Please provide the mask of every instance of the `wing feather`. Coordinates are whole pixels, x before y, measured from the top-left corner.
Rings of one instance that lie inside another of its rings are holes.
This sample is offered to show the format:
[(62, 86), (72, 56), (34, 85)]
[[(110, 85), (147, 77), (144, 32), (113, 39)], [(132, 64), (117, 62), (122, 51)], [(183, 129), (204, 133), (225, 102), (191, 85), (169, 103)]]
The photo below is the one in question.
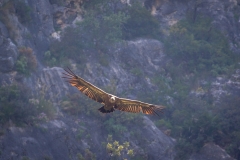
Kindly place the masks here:
[(93, 85), (89, 82), (86, 81), (80, 77), (76, 75), (75, 75), (69, 68), (64, 70), (67, 72), (63, 73), (64, 77), (71, 85), (75, 87), (84, 94), (88, 97), (100, 103), (104, 103), (104, 97), (108, 94), (99, 88)]
[[(68, 82), (73, 86), (75, 87), (84, 94), (88, 97), (100, 103), (105, 104), (105, 97), (108, 97), (108, 93), (105, 92), (99, 88), (86, 81), (80, 77), (76, 75), (75, 75), (69, 68), (64, 71), (67, 71), (63, 73), (64, 77), (62, 78), (66, 78), (67, 82)], [(163, 112), (163, 110), (165, 107), (160, 105), (156, 105), (145, 103), (140, 101), (122, 98), (118, 98), (118, 96), (113, 108), (120, 110), (121, 111), (136, 113), (137, 113), (141, 112), (145, 114), (152, 114), (157, 115), (159, 116), (158, 112)]]
[(165, 107), (163, 106), (150, 104), (135, 100), (133, 100), (122, 98), (118, 98), (118, 101), (116, 103), (116, 109), (118, 109), (122, 111), (137, 113), (141, 112), (145, 114), (155, 114), (159, 116), (160, 115), (156, 112), (163, 112), (163, 110)]

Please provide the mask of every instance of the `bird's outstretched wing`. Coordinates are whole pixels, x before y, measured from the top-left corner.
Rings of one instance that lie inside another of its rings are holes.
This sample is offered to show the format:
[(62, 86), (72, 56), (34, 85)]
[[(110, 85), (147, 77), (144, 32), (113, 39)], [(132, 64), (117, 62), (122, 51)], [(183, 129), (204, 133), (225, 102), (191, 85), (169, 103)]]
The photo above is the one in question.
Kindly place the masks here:
[(118, 99), (116, 103), (115, 109), (117, 109), (121, 111), (123, 111), (135, 113), (141, 112), (145, 114), (155, 114), (159, 116), (158, 112), (163, 112), (163, 110), (165, 107), (160, 105), (156, 105), (145, 103), (140, 101), (127, 99), (123, 98), (118, 98)]
[(64, 69), (66, 72), (62, 74), (66, 75), (62, 78), (66, 78), (69, 83), (73, 86), (75, 87), (84, 94), (88, 97), (100, 103), (104, 103), (104, 97), (108, 96), (106, 95), (108, 94), (99, 88), (86, 81), (80, 77), (76, 75), (68, 68), (69, 69)]

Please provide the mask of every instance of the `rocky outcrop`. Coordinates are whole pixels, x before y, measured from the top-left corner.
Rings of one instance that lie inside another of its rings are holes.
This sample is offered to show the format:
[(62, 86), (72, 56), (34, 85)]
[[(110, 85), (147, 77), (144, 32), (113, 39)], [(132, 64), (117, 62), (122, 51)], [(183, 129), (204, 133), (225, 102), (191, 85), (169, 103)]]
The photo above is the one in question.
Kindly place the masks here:
[(221, 148), (217, 145), (210, 143), (206, 144), (205, 144), (201, 150), (200, 149), (199, 153), (196, 153), (191, 156), (189, 160), (235, 160), (229, 156), (226, 152), (226, 151)]
[[(143, 122), (145, 125), (143, 130), (144, 134), (144, 137), (148, 137), (148, 143), (145, 144), (146, 148), (147, 146), (147, 151), (148, 159), (156, 159), (167, 160), (174, 159), (175, 155), (175, 151), (173, 149), (175, 142), (175, 140), (170, 137), (166, 136), (163, 132), (159, 130), (149, 118), (145, 117)], [(154, 137), (151, 136), (155, 135), (154, 136)]]
[[(230, 40), (232, 49), (235, 53), (240, 53), (239, 51), (240, 51), (238, 46), (240, 45), (240, 31), (239, 33), (240, 27), (240, 17), (239, 19), (240, 14), (239, 12), (240, 8), (237, 4), (236, 0), (209, 0), (204, 0), (198, 3), (194, 2), (190, 2), (189, 4), (189, 8), (190, 8), (195, 11), (194, 12), (195, 16), (200, 13), (212, 18), (213, 20), (212, 24), (217, 28), (223, 32), (228, 38)], [(195, 3), (194, 5), (191, 3)]]
[(216, 103), (220, 102), (221, 99), (227, 95), (239, 95), (240, 91), (240, 70), (238, 69), (230, 78), (222, 77), (218, 77), (213, 83), (212, 81), (211, 94), (212, 94), (214, 98)]
[(161, 21), (161, 25), (163, 29), (166, 33), (170, 26), (174, 25), (180, 20), (186, 17), (187, 14), (192, 16), (193, 20), (200, 15), (205, 15), (213, 19), (212, 25), (217, 28), (223, 32), (227, 36), (230, 41), (232, 50), (238, 54), (240, 53), (239, 49), (240, 41), (240, 12), (239, 14), (240, 7), (238, 4), (237, 0), (205, 0), (197, 1), (193, 0), (185, 1), (168, 1), (150, 0), (146, 0), (146, 4), (149, 8), (153, 8), (154, 15)]
[(71, 26), (77, 22), (82, 20), (81, 15), (83, 14), (83, 10), (81, 7), (84, 0), (73, 0), (73, 1), (68, 0), (64, 3), (66, 4), (63, 6), (55, 4), (53, 4), (53, 13), (54, 27), (62, 30), (67, 27), (70, 26)]
[[(48, 122), (39, 124), (36, 126), (29, 126), (25, 128), (12, 127), (7, 130), (1, 141), (1, 158), (6, 159), (10, 158), (17, 159), (27, 157), (31, 159), (42, 159), (48, 157), (54, 159), (77, 159), (77, 155), (80, 153), (84, 156), (86, 148), (96, 155), (97, 159), (106, 159), (110, 157), (101, 143), (106, 141), (108, 133), (102, 126), (101, 120), (93, 117), (89, 118), (86, 116), (82, 116), (77, 119), (70, 116), (66, 116), (60, 109), (63, 98), (68, 94), (75, 93), (79, 91), (71, 86), (62, 79), (62, 75), (63, 69), (58, 67), (44, 68), (35, 72), (29, 77), (22, 77), (22, 83), (30, 89), (34, 97), (39, 97), (42, 93), (46, 99), (50, 99), (57, 110), (56, 119)], [(74, 63), (71, 67), (77, 74), (99, 87), (104, 89), (117, 87), (114, 90), (108, 90), (124, 97), (136, 98), (136, 93), (140, 91), (143, 92), (150, 92), (156, 89), (156, 85), (152, 84), (150, 78), (156, 74), (162, 72), (165, 58), (162, 45), (158, 40), (142, 39), (121, 43), (111, 48), (105, 57), (100, 57), (109, 59), (108, 67), (100, 64), (99, 57), (89, 54), (83, 70), (74, 68)], [(141, 127), (136, 126), (128, 128), (128, 132), (122, 134), (121, 141), (129, 141), (132, 148), (137, 156), (145, 157), (147, 159), (163, 159), (167, 160), (174, 159), (175, 152), (174, 147), (175, 141), (161, 132), (149, 118), (144, 117)], [(79, 139), (79, 130), (89, 135), (90, 139), (84, 135)], [(15, 81), (16, 76), (9, 75), (9, 79)], [(80, 122), (84, 122), (86, 124), (83, 127)], [(138, 72), (137, 68), (144, 68)], [(145, 78), (139, 79), (144, 75)], [(129, 133), (136, 133), (137, 135)], [(131, 56), (131, 58), (126, 57)]]
[[(61, 112), (59, 108), (62, 100), (67, 94), (79, 91), (69, 85), (61, 78), (63, 69), (58, 67), (48, 68), (39, 63), (39, 68), (28, 77), (24, 77), (20, 76), (21, 81), (19, 81), (16, 72), (11, 72), (16, 61), (18, 53), (17, 47), (21, 46), (32, 47), (40, 63), (44, 53), (49, 49), (53, 33), (60, 28), (64, 28), (77, 20), (81, 20), (81, 0), (71, 1), (65, 6), (58, 5), (45, 0), (40, 1), (36, 0), (25, 0), (26, 4), (31, 8), (31, 22), (24, 25), (20, 23), (14, 14), (9, 17), (12, 23), (16, 27), (17, 35), (14, 44), (9, 38), (11, 34), (0, 21), (1, 32), (0, 41), (0, 71), (9, 73), (0, 75), (1, 85), (11, 83), (17, 81), (26, 85), (35, 97), (44, 94), (45, 98), (51, 100), (58, 112), (56, 119), (33, 126), (29, 126), (22, 128), (12, 126), (6, 130), (0, 141), (0, 159), (21, 159), (25, 158), (36, 159), (77, 159), (80, 152), (83, 156), (87, 148), (96, 155), (97, 159), (105, 159), (109, 158), (104, 146), (102, 146), (102, 142), (106, 142), (108, 134), (102, 126), (104, 122), (93, 117), (81, 116), (74, 118)], [(70, 68), (82, 77), (99, 87), (117, 95), (135, 99), (138, 93), (142, 93), (146, 94), (157, 90), (160, 88), (151, 82), (153, 77), (165, 74), (164, 66), (168, 61), (164, 54), (162, 43), (156, 40), (150, 39), (139, 39), (134, 41), (127, 41), (116, 45), (112, 47), (105, 53), (91, 53), (84, 55), (86, 58), (85, 62), (76, 68), (76, 64), (72, 61)], [(176, 23), (183, 18), (188, 10), (195, 11), (195, 14), (202, 13), (214, 18), (213, 24), (217, 26), (227, 35), (232, 43), (232, 49), (238, 53), (239, 37), (239, 20), (233, 15), (236, 4), (234, 0), (228, 0), (223, 2), (222, 0), (201, 1), (201, 4), (195, 4), (196, 1), (191, 0), (186, 2), (172, 1), (163, 1), (160, 3), (153, 3), (154, 7), (150, 5), (153, 10), (152, 14), (156, 16), (162, 24), (162, 28), (166, 31), (168, 27)], [(145, 159), (164, 159), (162, 160), (174, 159), (175, 154), (174, 147), (175, 141), (161, 132), (148, 117), (143, 117), (143, 126), (128, 127), (128, 133), (122, 134), (122, 140), (129, 141), (135, 152), (140, 155), (145, 155)], [(239, 70), (229, 79), (219, 78), (213, 83), (211, 92), (217, 101), (221, 96), (229, 93), (225, 87), (232, 89), (231, 93), (235, 92), (239, 94), (239, 81), (240, 73)], [(227, 154), (223, 152), (214, 144), (204, 146), (200, 153), (192, 155), (191, 159), (216, 159), (220, 156), (230, 158)], [(139, 133), (137, 136), (131, 135), (131, 131)], [(124, 1), (124, 2), (131, 6), (131, 1)], [(199, 90), (200, 96), (205, 93)], [(215, 156), (215, 152), (220, 154)], [(156, 97), (160, 99), (163, 97)]]
[(16, 60), (17, 60), (18, 52), (16, 45), (9, 39), (6, 38), (0, 35), (0, 71), (3, 72), (8, 72), (13, 70)]
[[(97, 86), (101, 88), (111, 87), (116, 87), (113, 94), (117, 94), (120, 95), (124, 93), (126, 97), (131, 97), (136, 98), (136, 94), (134, 95), (131, 93), (136, 93), (142, 90), (146, 90), (146, 88), (150, 92), (156, 89), (156, 85), (152, 84), (150, 79), (157, 73), (161, 73), (164, 69), (163, 70), (163, 66), (166, 62), (164, 57), (162, 44), (158, 40), (142, 39), (138, 39), (140, 40), (125, 42), (120, 44), (110, 49), (108, 54), (103, 57), (99, 57), (103, 60), (108, 61), (108, 66), (101, 65), (101, 59), (99, 62), (99, 58), (94, 55), (89, 55), (85, 64), (82, 64), (83, 68), (77, 69), (73, 66), (69, 66), (72, 70), (85, 79), (89, 81)], [(50, 99), (60, 100), (65, 94), (76, 90), (69, 86), (62, 78), (63, 69), (58, 67), (51, 68), (45, 68), (29, 77), (24, 80), (27, 86), (29, 86), (32, 91), (36, 95), (39, 90), (44, 87), (48, 89), (47, 93)], [(144, 75), (145, 78), (141, 79), (138, 78)], [(139, 68), (144, 68), (140, 70)]]
[[(80, 154), (87, 158), (85, 153), (87, 148), (98, 160), (110, 159), (111, 156), (108, 154), (103, 144), (106, 143), (108, 133), (102, 128), (102, 124), (93, 117), (89, 118), (84, 117), (80, 117), (77, 119), (73, 119), (69, 117), (60, 117), (57, 119), (44, 123), (23, 128), (15, 127), (13, 126), (6, 130), (5, 136), (1, 138), (0, 148), (1, 152), (0, 159), (22, 159), (24, 158), (40, 160), (45, 159), (53, 159), (76, 160), (78, 159)], [(123, 141), (130, 141), (130, 147), (134, 149), (135, 156), (142, 155), (145, 159), (158, 160), (160, 159), (165, 160), (174, 160), (174, 140), (162, 133), (153, 123), (153, 122), (146, 117), (144, 117), (143, 130), (136, 126), (129, 128), (127, 133), (122, 134)], [(129, 133), (137, 131), (139, 137), (129, 134)]]
[(54, 68), (45, 68), (42, 70), (34, 74), (30, 77), (24, 79), (24, 82), (27, 87), (31, 90), (34, 96), (40, 96), (40, 94), (44, 94), (47, 99), (49, 99), (53, 100), (54, 103), (59, 103), (66, 94), (69, 93), (69, 90), (73, 90), (72, 86), (70, 89), (70, 85), (67, 84), (62, 77), (63, 75), (61, 74), (65, 71), (61, 68), (57, 67), (52, 67)]

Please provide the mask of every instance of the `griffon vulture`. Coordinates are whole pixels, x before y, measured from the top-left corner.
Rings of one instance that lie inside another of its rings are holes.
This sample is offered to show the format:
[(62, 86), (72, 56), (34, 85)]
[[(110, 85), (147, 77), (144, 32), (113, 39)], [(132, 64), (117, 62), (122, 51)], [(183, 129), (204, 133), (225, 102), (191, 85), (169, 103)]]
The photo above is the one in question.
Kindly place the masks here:
[(137, 113), (141, 112), (145, 114), (155, 114), (159, 116), (157, 112), (158, 111), (162, 112), (164, 108), (164, 106), (145, 103), (140, 101), (122, 98), (120, 98), (114, 95), (107, 93), (99, 88), (88, 82), (76, 75), (68, 68), (68, 69), (69, 70), (65, 69), (65, 73), (62, 74), (66, 75), (62, 78), (66, 78), (69, 83), (73, 86), (75, 87), (84, 94), (90, 98), (104, 105), (104, 106), (98, 109), (100, 112), (104, 113), (108, 113), (112, 112), (116, 109), (127, 112)]

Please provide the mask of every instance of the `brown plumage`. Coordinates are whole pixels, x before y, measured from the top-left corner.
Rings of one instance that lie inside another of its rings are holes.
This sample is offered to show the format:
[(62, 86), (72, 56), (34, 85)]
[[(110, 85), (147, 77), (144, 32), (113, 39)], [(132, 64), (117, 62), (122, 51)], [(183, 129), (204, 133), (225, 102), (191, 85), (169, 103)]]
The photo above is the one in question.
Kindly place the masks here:
[(75, 87), (84, 94), (90, 98), (104, 105), (103, 107), (99, 108), (99, 111), (103, 113), (108, 113), (112, 112), (116, 109), (127, 112), (137, 113), (141, 112), (147, 114), (154, 114), (158, 115), (157, 111), (163, 112), (162, 111), (165, 107), (160, 105), (156, 105), (145, 103), (140, 101), (122, 98), (120, 98), (114, 95), (107, 93), (99, 88), (86, 81), (80, 77), (76, 75), (68, 68), (69, 69), (64, 71), (66, 71), (66, 73), (62, 73), (66, 76), (65, 77), (70, 84)]

